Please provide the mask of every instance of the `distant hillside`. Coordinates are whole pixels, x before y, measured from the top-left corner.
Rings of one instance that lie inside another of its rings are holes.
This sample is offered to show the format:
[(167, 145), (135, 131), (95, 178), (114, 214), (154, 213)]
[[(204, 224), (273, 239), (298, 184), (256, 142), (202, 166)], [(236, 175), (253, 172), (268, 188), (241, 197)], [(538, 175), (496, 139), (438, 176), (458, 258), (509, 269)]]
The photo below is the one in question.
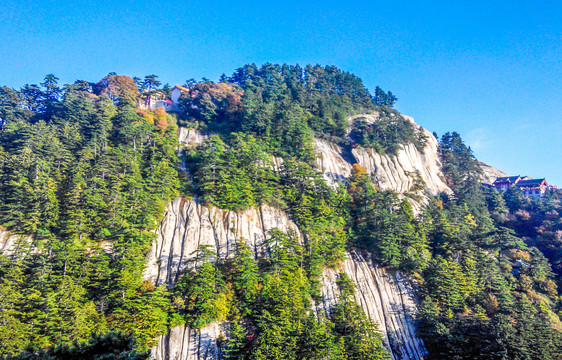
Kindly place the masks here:
[(478, 163), (482, 170), (482, 182), (486, 184), (491, 184), (497, 179), (495, 178), (508, 176), (508, 174), (507, 174), (502, 171), (484, 163), (480, 161), (478, 161)]

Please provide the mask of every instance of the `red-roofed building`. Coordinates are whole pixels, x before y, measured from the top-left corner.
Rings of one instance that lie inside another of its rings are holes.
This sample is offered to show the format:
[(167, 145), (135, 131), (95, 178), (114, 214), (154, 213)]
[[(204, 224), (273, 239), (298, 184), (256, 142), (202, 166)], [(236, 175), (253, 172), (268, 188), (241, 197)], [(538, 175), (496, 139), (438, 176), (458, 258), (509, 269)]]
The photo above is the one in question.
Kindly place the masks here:
[(179, 100), (182, 94), (189, 92), (189, 89), (178, 85), (176, 85), (170, 90), (171, 98), (172, 99), (168, 99), (163, 96), (159, 96), (160, 92), (155, 95), (149, 96), (141, 106), (147, 109), (164, 108), (168, 112), (179, 111)]
[(492, 185), (498, 190), (506, 190), (512, 185), (517, 184), (521, 179), (522, 181), (522, 177), (518, 175), (519, 176), (500, 177), (496, 179)]
[(545, 179), (536, 179), (522, 180), (515, 184), (521, 190), (525, 196), (530, 197), (540, 197), (544, 196), (547, 190), (552, 187), (548, 185)]
[(525, 196), (530, 197), (543, 197), (548, 189), (556, 189), (556, 187), (548, 184), (545, 179), (532, 179), (527, 176), (512, 176), (508, 177), (500, 177), (496, 179), (492, 185), (496, 189), (502, 191), (506, 191), (511, 186), (516, 186), (522, 191)]

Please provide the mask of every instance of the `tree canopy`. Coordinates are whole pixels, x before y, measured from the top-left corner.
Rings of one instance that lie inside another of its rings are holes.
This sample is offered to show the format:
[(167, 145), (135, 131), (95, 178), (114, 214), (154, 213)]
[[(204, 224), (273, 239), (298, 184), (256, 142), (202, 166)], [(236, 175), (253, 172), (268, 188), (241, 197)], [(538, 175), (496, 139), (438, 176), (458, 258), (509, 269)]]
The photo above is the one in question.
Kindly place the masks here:
[[(314, 138), (318, 137), (339, 143), (345, 150), (358, 145), (391, 155), (408, 143), (423, 149), (427, 140), (424, 132), (392, 109), (396, 96), (377, 87), (372, 96), (359, 78), (333, 66), (245, 65), (216, 83), (206, 79), (186, 82), (190, 91), (181, 97), (181, 114), (167, 114), (163, 109), (145, 110), (137, 107), (137, 98), (161, 87), (156, 74), (137, 79), (111, 73), (96, 84), (81, 80), (60, 87), (56, 76), (50, 74), (39, 84), (26, 84), (20, 91), (0, 86), (0, 230), (21, 236), (9, 257), (0, 256), (0, 356), (13, 359), (74, 357), (144, 359), (156, 338), (181, 323), (195, 330), (215, 322), (224, 323), (227, 336), (216, 341), (222, 359), (388, 359), (378, 328), (358, 305), (354, 283), (339, 268), (347, 250), (359, 251), (390, 271), (399, 270), (415, 284), (420, 300), (417, 330), (433, 359), (557, 359), (562, 358), (560, 308), (562, 230), (560, 193), (551, 191), (542, 199), (529, 200), (514, 188), (502, 193), (480, 186), (481, 167), (458, 133), (445, 133), (438, 142), (444, 180), (455, 194), (432, 196), (423, 212), (416, 217), (406, 196), (377, 188), (364, 167), (353, 163), (351, 178), (338, 187), (330, 187), (315, 167)], [(158, 287), (143, 278), (146, 256), (169, 201), (178, 196), (192, 197), (203, 205), (238, 211), (267, 204), (285, 212), (300, 232), (269, 230), (263, 253), (259, 257), (243, 238), (233, 242), (227, 258), (219, 258), (212, 247), (197, 248), (197, 263), (180, 272), (177, 283)], [(337, 304), (328, 312), (313, 311), (312, 305), (321, 301), (322, 273), (327, 267), (339, 272)], [(201, 144), (178, 151), (177, 124), (211, 132)], [(367, 112), (380, 121), (369, 122), (357, 115)]]

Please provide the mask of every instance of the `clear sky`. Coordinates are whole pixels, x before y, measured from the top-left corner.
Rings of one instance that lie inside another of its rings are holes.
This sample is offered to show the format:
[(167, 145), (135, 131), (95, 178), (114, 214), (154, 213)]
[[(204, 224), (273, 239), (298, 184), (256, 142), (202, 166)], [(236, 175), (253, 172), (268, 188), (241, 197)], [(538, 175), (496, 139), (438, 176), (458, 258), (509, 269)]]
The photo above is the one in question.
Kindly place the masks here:
[(562, 0), (509, 1), (377, 1), (220, 1), (216, 0), (176, 1), (20, 1), (6, 0), (0, 7), (0, 84), (18, 88), (27, 83), (40, 83), (46, 74), (53, 73), (66, 83), (79, 79), (97, 81), (111, 71), (135, 77), (155, 73), (163, 82), (182, 83), (187, 79), (206, 77), (215, 81), (223, 73), (229, 75), (242, 64), (263, 62), (334, 65), (360, 76), (371, 91), (377, 85), (398, 95), (397, 110), (414, 117), (419, 124), (439, 134), (449, 131), (459, 131), (479, 159), (512, 174), (546, 178), (551, 183), (562, 185)]

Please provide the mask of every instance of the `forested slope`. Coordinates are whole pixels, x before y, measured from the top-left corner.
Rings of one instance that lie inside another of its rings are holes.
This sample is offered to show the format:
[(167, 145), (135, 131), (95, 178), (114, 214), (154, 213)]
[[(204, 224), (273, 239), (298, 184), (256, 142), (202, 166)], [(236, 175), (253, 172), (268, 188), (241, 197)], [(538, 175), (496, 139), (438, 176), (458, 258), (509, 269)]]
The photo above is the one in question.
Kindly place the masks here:
[[(172, 336), (210, 345), (212, 358), (363, 359), (401, 358), (462, 359), (556, 359), (561, 357), (560, 308), (560, 194), (552, 192), (543, 200), (528, 201), (514, 190), (501, 194), (480, 187), (481, 167), (457, 133), (447, 133), (438, 140), (391, 108), (397, 97), (378, 88), (372, 97), (359, 78), (334, 67), (271, 65), (246, 65), (219, 82), (187, 82), (190, 91), (182, 96), (179, 115), (139, 109), (137, 102), (159, 86), (151, 76), (143, 82), (112, 74), (95, 84), (81, 81), (60, 88), (52, 75), (40, 85), (27, 85), (19, 91), (0, 87), (0, 221), (3, 239), (20, 234), (0, 259), (0, 355), (26, 359), (39, 350), (47, 357), (82, 353), (93, 359), (101, 346), (108, 356), (146, 357), (146, 351), (160, 341), (155, 356), (170, 357), (169, 340)], [(394, 318), (396, 332), (415, 334), (401, 344), (394, 344), (386, 323)], [(395, 303), (412, 305), (412, 312), (393, 313), (391, 306), (376, 297), (402, 298)], [(392, 286), (400, 290), (402, 278), (412, 284), (390, 296)], [(373, 288), (387, 282), (387, 291)]]

